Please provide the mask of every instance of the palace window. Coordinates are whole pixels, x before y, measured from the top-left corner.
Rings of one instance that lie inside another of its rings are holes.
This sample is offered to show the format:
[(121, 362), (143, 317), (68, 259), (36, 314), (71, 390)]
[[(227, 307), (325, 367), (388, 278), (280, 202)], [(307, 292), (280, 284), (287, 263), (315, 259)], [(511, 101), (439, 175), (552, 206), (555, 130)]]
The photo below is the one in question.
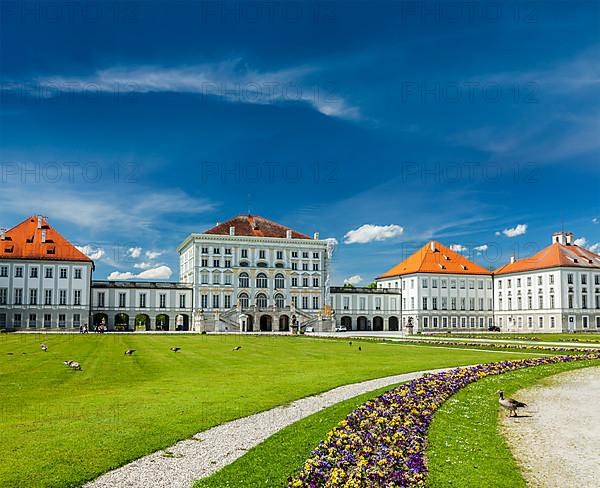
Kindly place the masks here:
[(248, 288), (249, 286), (249, 277), (247, 273), (244, 272), (239, 275), (239, 287), (242, 288)]
[(239, 302), (239, 306), (243, 309), (247, 309), (249, 306), (249, 298), (247, 294), (245, 293), (241, 293), (238, 298)]
[(256, 296), (256, 303), (257, 307), (262, 308), (267, 308), (267, 296), (264, 294), (261, 293)]
[(275, 275), (274, 283), (275, 285), (275, 289), (284, 289), (285, 287), (285, 279), (283, 275), (279, 273)]

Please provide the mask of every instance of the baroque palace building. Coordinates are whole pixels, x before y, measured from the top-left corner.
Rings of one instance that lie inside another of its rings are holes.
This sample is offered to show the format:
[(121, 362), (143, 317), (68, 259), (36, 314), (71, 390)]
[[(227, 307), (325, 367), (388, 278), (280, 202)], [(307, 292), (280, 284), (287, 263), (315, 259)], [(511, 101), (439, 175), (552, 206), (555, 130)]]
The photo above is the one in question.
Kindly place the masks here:
[(448, 331), (487, 331), (491, 325), (512, 332), (600, 331), (600, 256), (575, 244), (572, 233), (560, 232), (553, 235), (551, 244), (531, 257), (510, 262), (494, 271), (488, 270), (438, 242), (433, 240), (377, 278), (375, 288), (330, 287), (330, 275), (334, 244), (314, 233), (312, 237), (258, 216), (239, 215), (202, 233), (189, 235), (177, 248), (180, 260), (180, 282), (118, 281), (96, 281), (92, 279), (94, 262), (58, 233), (43, 216), (31, 216), (10, 230), (0, 229), (0, 328), (8, 330), (77, 329), (81, 326), (105, 325), (108, 330), (132, 331), (255, 332), (286, 332), (296, 329), (330, 331), (341, 326), (354, 331), (429, 333)]
[(456, 329), (486, 329), (494, 324), (493, 309), (493, 278), (491, 272), (469, 260), (460, 254), (435, 241), (430, 242), (376, 279), (378, 288), (397, 289), (402, 292), (401, 313), (401, 327), (423, 332)]
[(325, 306), (328, 301), (330, 264), (333, 248), (329, 241), (319, 239), (318, 232), (311, 237), (259, 216), (239, 215), (202, 233), (189, 235), (180, 245), (177, 250), (180, 256), (180, 275), (182, 280), (192, 284), (197, 313), (195, 322), (197, 329), (212, 331), (289, 331), (292, 326), (306, 327), (311, 326), (321, 330), (330, 326)]

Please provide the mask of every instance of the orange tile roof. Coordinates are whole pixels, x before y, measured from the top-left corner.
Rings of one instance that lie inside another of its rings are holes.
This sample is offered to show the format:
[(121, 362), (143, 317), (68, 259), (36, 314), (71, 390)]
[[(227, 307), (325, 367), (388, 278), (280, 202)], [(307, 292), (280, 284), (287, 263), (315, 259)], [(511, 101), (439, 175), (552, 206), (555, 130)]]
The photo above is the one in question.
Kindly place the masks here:
[[(386, 278), (415, 273), (435, 273), (464, 274), (491, 275), (490, 271), (474, 263), (465, 257), (443, 245), (436, 241), (431, 241), (408, 258), (378, 277), (378, 279)], [(432, 244), (436, 250), (432, 250)]]
[[(38, 228), (38, 216), (31, 216), (6, 232), (4, 240), (0, 240), (0, 259), (35, 259), (69, 261), (80, 261), (91, 262), (93, 261), (63, 237), (43, 218), (41, 228)], [(45, 242), (43, 242), (43, 233), (45, 233)]]
[(494, 271), (494, 275), (506, 274), (547, 268), (560, 267), (567, 267), (600, 268), (600, 256), (586, 249), (576, 245), (566, 245), (555, 242), (534, 255), (514, 262), (506, 264)]
[(311, 239), (310, 237), (282, 225), (259, 216), (245, 215), (239, 215), (203, 233), (207, 234), (230, 235), (230, 227), (235, 227), (235, 236), (269, 237), (282, 238), (286, 238), (288, 229), (292, 231), (292, 238), (297, 239)]

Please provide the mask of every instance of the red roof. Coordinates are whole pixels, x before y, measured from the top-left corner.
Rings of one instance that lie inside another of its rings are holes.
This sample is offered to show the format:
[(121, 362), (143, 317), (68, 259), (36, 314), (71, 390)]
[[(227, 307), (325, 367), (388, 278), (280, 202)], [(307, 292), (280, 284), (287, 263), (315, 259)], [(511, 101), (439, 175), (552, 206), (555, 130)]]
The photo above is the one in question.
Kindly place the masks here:
[(443, 245), (436, 241), (430, 241), (418, 251), (377, 278), (380, 279), (416, 273), (433, 273), (466, 274), (491, 275), (490, 271), (476, 264), (465, 257)]
[[(69, 261), (80, 261), (91, 262), (93, 261), (63, 237), (52, 227), (47, 222), (43, 217), (32, 216), (6, 232), (4, 239), (0, 241), (0, 259), (35, 259)], [(37, 225), (39, 218), (41, 225)]]
[(259, 216), (245, 215), (239, 215), (208, 230), (203, 233), (207, 234), (230, 235), (230, 227), (235, 227), (235, 236), (267, 237), (276, 238), (286, 238), (288, 229), (292, 231), (292, 238), (297, 239), (311, 239), (310, 237), (287, 227)]
[(534, 255), (505, 265), (497, 269), (493, 274), (504, 274), (556, 267), (567, 267), (600, 268), (600, 256), (584, 248), (573, 244), (567, 245), (555, 242)]

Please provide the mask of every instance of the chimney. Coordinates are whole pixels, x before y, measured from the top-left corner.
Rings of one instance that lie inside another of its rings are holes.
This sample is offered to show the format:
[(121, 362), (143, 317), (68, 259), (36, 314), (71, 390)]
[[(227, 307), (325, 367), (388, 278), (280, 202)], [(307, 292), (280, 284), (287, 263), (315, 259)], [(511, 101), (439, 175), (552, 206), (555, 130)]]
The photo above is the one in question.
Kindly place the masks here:
[(319, 232), (315, 232), (313, 238), (314, 240), (318, 240), (319, 238)]
[(287, 231), (286, 229), (286, 238), (288, 239), (292, 239), (292, 230), (288, 229)]
[(7, 229), (3, 227), (1, 228), (0, 229), (0, 240), (5, 240), (6, 236), (6, 233)]
[(511, 264), (515, 263), (515, 257), (513, 254), (510, 258), (510, 262)]
[(436, 250), (435, 243), (434, 241), (430, 241), (430, 250), (433, 252), (437, 251)]
[(555, 232), (553, 235), (553, 243), (558, 243), (562, 245), (573, 245), (573, 233), (571, 232), (566, 232), (562, 231), (564, 232)]
[(43, 218), (41, 215), (38, 215), (37, 218), (37, 228), (40, 229), (42, 228)]
[(230, 226), (229, 229), (229, 234), (230, 236), (234, 236), (235, 234), (235, 228), (234, 226)]
[(42, 243), (45, 243), (46, 241), (46, 233), (47, 233), (46, 229), (42, 229), (41, 235), (41, 239)]

